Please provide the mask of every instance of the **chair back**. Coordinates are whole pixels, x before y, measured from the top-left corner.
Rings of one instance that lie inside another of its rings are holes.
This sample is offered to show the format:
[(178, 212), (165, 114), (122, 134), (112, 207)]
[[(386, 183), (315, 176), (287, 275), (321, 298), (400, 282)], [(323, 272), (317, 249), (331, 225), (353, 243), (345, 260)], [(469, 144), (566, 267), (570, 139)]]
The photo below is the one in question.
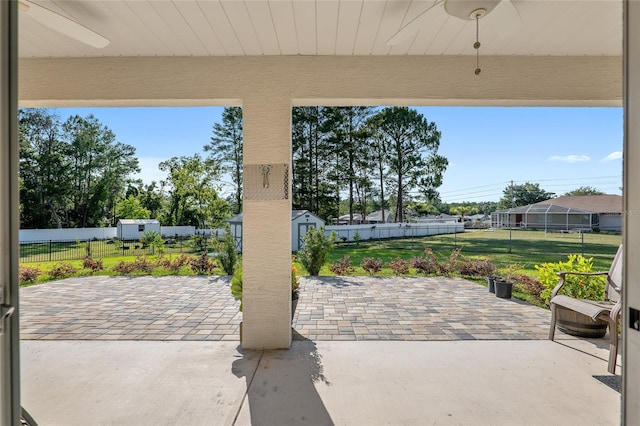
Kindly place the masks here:
[(623, 287), (622, 273), (623, 259), (623, 245), (620, 245), (612, 263), (609, 272), (607, 276), (607, 283), (605, 291), (605, 295), (608, 300), (616, 301), (620, 298), (620, 294), (615, 290), (615, 287), (622, 289)]

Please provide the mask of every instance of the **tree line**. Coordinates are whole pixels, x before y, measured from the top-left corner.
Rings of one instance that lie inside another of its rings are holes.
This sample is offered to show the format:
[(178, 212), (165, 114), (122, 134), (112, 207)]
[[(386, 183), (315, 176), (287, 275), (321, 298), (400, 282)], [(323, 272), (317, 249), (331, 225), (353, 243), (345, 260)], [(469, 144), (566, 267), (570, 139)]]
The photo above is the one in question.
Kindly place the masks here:
[[(160, 163), (159, 167), (168, 177), (158, 182), (145, 183), (133, 176), (140, 171), (134, 146), (118, 141), (116, 135), (93, 116), (82, 117), (75, 115), (61, 121), (54, 111), (46, 109), (21, 109), (19, 113), (20, 173), (20, 213), (22, 228), (45, 228), (114, 226), (119, 218), (157, 218), (165, 225), (190, 225), (200, 227), (219, 227), (231, 214), (242, 212), (242, 110), (238, 107), (224, 108), (221, 121), (212, 125), (212, 137), (203, 147), (205, 155), (177, 156)], [(555, 196), (532, 183), (507, 186), (500, 202), (458, 203), (441, 203), (438, 192), (448, 160), (438, 153), (441, 135), (435, 124), (413, 109), (401, 107), (372, 108), (368, 107), (295, 107), (292, 112), (292, 163), (293, 209), (307, 209), (327, 220), (347, 214), (349, 219), (378, 210), (395, 221), (407, 220), (406, 216), (444, 213), (466, 215), (529, 204)], [(602, 193), (594, 188), (585, 187), (576, 189), (575, 194)], [(229, 178), (231, 190), (222, 181)]]
[[(413, 109), (402, 107), (375, 108), (367, 107), (294, 107), (292, 113), (292, 122), (293, 208), (308, 210), (326, 219), (337, 218), (345, 211), (351, 223), (356, 213), (365, 216), (373, 210), (382, 210), (384, 217), (392, 211), (394, 221), (403, 222), (408, 203), (416, 199), (432, 202), (439, 200), (438, 189), (449, 161), (438, 153), (441, 135), (435, 124)], [(242, 114), (240, 108), (226, 108), (221, 123), (214, 126), (214, 136), (206, 149), (231, 176), (233, 184), (232, 208), (239, 213), (242, 208)]]

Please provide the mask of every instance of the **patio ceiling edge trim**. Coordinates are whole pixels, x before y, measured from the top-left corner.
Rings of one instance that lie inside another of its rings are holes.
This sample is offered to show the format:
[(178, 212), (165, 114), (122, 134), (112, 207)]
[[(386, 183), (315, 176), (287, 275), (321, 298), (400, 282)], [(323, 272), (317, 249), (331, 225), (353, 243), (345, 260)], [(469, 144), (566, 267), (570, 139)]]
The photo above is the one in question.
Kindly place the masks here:
[(21, 106), (63, 106), (67, 105), (120, 106), (147, 105), (239, 105), (243, 99), (293, 99), (297, 105), (321, 104), (326, 105), (368, 104), (421, 105), (510, 105), (620, 106), (622, 101), (622, 57), (488, 57), (483, 59), (483, 74), (478, 76), (473, 75), (474, 57), (384, 57), (280, 56), (276, 57), (228, 57), (72, 58), (24, 59), (20, 61), (20, 86), (19, 97)]

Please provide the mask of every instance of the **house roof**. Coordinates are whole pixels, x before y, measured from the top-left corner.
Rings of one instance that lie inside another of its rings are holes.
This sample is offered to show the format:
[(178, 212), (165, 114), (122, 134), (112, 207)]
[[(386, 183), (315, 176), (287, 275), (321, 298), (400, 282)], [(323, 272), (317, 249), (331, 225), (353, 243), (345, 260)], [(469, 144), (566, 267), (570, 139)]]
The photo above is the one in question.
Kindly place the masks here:
[[(354, 213), (353, 216), (353, 220), (358, 221), (362, 221), (362, 215), (359, 213)], [(350, 215), (348, 214), (343, 215), (339, 216), (339, 221), (347, 221), (350, 219)]]
[(130, 225), (149, 224), (158, 224), (159, 226), (160, 222), (156, 219), (120, 219), (118, 222), (123, 225)]
[(588, 214), (596, 212), (579, 209), (561, 206), (555, 204), (551, 204), (547, 202), (538, 203), (529, 205), (516, 207), (509, 209), (496, 211), (496, 213), (517, 214), (543, 214), (547, 213), (556, 214)]
[(385, 215), (384, 213), (385, 218), (383, 220), (382, 212), (381, 210), (370, 213), (366, 216), (365, 220), (368, 221), (377, 221), (379, 222), (388, 221), (390, 217), (392, 214), (389, 210), (385, 210)]
[(621, 214), (623, 206), (622, 201), (622, 196), (618, 195), (610, 194), (608, 195), (593, 195), (571, 196), (563, 196), (544, 201), (536, 204), (552, 204), (558, 206), (574, 209), (578, 209), (598, 213), (614, 213)]

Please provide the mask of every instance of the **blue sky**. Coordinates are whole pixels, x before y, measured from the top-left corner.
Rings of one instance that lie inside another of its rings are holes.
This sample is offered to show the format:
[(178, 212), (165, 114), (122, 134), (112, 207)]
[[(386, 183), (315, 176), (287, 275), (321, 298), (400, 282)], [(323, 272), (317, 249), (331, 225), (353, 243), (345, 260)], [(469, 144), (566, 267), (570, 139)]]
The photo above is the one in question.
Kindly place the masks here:
[[(439, 191), (444, 202), (479, 201), (497, 201), (512, 179), (516, 185), (527, 181), (540, 184), (543, 189), (561, 195), (580, 186), (593, 186), (607, 193), (619, 194), (622, 181), (623, 109), (618, 108), (509, 107), (415, 107), (430, 121), (434, 121), (442, 134), (439, 152), (449, 159), (450, 163)], [(146, 182), (163, 179), (164, 175), (156, 168), (159, 162), (175, 156), (203, 153), (203, 147), (211, 139), (213, 123), (220, 122), (222, 107), (156, 107), (152, 108), (60, 108), (56, 109), (62, 121), (74, 114), (84, 116), (92, 114), (115, 133), (119, 141), (135, 146), (142, 170), (141, 177)]]

